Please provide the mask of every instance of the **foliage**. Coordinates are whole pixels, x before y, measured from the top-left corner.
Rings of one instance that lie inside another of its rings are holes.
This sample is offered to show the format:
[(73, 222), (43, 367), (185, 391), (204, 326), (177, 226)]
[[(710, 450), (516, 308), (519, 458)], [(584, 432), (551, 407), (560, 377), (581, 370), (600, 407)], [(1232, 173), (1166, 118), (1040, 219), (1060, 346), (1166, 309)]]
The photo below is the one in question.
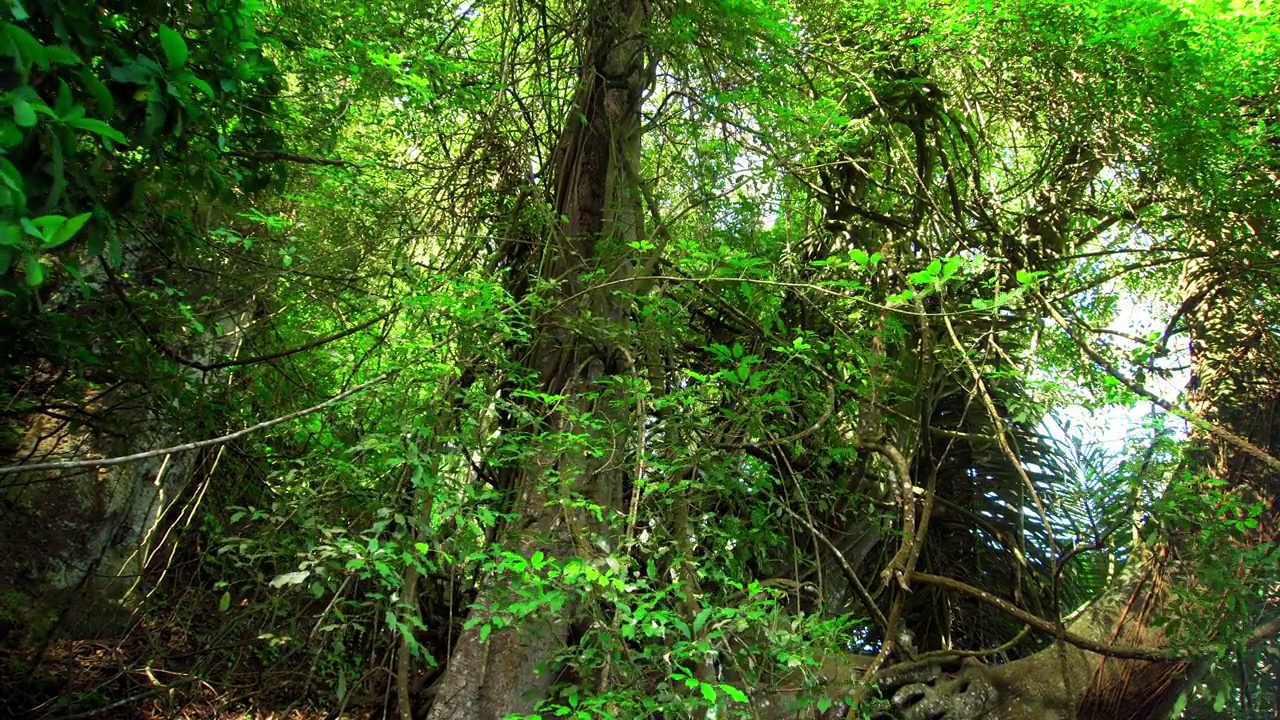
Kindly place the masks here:
[[(327, 705), (372, 703), (403, 646), (417, 698), (425, 698), (462, 639), (545, 632), (538, 671), (553, 679), (536, 712), (562, 717), (734, 717), (767, 697), (829, 711), (838, 701), (879, 708), (833, 665), (885, 651), (890, 665), (921, 652), (997, 649), (998, 661), (1027, 657), (1049, 643), (975, 597), (910, 582), (910, 571), (955, 577), (1054, 621), (1110, 587), (1127, 563), (1163, 551), (1180, 578), (1162, 626), (1180, 646), (1212, 638), (1224, 645), (1204, 692), (1188, 691), (1186, 707), (1270, 711), (1271, 642), (1245, 648), (1245, 633), (1274, 602), (1275, 571), (1257, 537), (1272, 515), (1266, 499), (1197, 456), (1174, 415), (1154, 413), (1121, 451), (1051, 427), (1067, 408), (1138, 413), (1154, 393), (1178, 408), (1187, 364), (1187, 268), (1201, 259), (1233, 279), (1249, 272), (1262, 314), (1274, 311), (1277, 25), (1259, 6), (1237, 3), (1101, 0), (1086, 3), (656, 2), (642, 32), (647, 71), (638, 167), (617, 158), (602, 192), (629, 187), (636, 208), (608, 207), (627, 222), (562, 268), (554, 252), (569, 227), (563, 149), (573, 137), (596, 3), (209, 1), (177, 6), (141, 0), (108, 6), (14, 3), (0, 45), (13, 79), (0, 105), (0, 333), (14, 339), (5, 363), (7, 450), (20, 451), (36, 416), (106, 435), (127, 422), (126, 446), (220, 434), (312, 405), (375, 379), (363, 394), (208, 453), (172, 514), (174, 553), (204, 607), (249, 644), (260, 667), (306, 667), (296, 696)], [(159, 564), (148, 580), (172, 588)]]

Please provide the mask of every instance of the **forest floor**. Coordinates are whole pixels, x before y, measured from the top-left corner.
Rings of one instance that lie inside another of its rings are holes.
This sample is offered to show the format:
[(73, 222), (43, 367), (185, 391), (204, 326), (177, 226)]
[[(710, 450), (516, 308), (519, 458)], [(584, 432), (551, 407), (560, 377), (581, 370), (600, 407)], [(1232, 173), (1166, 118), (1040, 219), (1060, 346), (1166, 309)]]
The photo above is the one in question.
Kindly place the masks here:
[[(301, 657), (266, 663), (254, 650), (262, 645), (257, 637), (241, 638), (216, 646), (204, 643), (203, 638), (215, 637), (210, 627), (223, 619), (216, 614), (204, 614), (204, 619), (158, 614), (143, 617), (118, 639), (35, 641), (6, 636), (0, 648), (0, 717), (28, 720), (76, 720), (82, 718), (108, 718), (112, 720), (363, 720), (394, 716), (383, 699), (350, 697), (345, 705), (337, 702), (330, 690), (313, 687), (306, 693), (308, 669)], [(316, 702), (321, 691), (331, 700), (327, 703)], [(307, 699), (320, 708), (306, 706)]]

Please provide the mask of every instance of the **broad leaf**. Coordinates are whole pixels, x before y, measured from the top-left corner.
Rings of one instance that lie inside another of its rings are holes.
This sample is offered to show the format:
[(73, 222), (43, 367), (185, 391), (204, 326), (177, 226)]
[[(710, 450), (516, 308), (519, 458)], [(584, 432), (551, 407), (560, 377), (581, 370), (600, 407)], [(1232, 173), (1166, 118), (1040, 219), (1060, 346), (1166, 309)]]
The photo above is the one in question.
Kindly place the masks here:
[(169, 71), (178, 70), (186, 63), (189, 56), (188, 48), (181, 34), (166, 25), (161, 25), (158, 32), (159, 39), (168, 64)]

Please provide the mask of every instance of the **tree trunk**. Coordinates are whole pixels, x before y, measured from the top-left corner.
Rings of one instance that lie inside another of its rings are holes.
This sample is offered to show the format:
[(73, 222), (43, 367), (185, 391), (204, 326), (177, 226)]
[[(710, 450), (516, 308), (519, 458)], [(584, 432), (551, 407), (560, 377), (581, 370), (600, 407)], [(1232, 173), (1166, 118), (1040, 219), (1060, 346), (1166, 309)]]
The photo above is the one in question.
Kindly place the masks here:
[[(633, 180), (640, 165), (641, 103), (651, 80), (648, 51), (643, 32), (650, 8), (646, 0), (595, 0), (588, 4), (579, 83), (548, 171), (555, 221), (531, 254), (534, 264), (524, 277), (512, 277), (512, 287), (530, 287), (530, 275), (554, 286), (523, 357), (538, 379), (542, 393), (567, 397), (549, 422), (553, 432), (591, 437), (606, 459), (622, 456), (621, 441), (585, 426), (579, 419), (582, 413), (610, 416), (608, 396), (595, 401), (583, 399), (589, 391), (605, 389), (601, 381), (618, 374), (630, 374), (630, 354), (623, 346), (630, 302), (610, 289), (583, 289), (581, 277), (596, 270), (609, 279), (622, 279), (634, 274), (631, 243), (643, 236), (640, 194)], [(495, 573), (485, 579), (471, 617), (476, 622), (459, 637), (439, 687), (429, 720), (497, 720), (513, 713), (530, 713), (547, 695), (555, 653), (567, 645), (573, 604), (554, 612), (541, 612), (505, 627), (485, 628), (489, 616), (507, 600), (501, 576)], [(514, 481), (516, 521), (502, 529), (497, 545), (529, 557), (539, 551), (554, 559), (588, 555), (591, 547), (608, 546), (607, 514), (621, 502), (621, 473), (592, 458), (584, 446), (583, 452), (544, 453), (526, 463)], [(587, 512), (567, 506), (573, 496), (603, 508), (606, 523), (594, 522)]]

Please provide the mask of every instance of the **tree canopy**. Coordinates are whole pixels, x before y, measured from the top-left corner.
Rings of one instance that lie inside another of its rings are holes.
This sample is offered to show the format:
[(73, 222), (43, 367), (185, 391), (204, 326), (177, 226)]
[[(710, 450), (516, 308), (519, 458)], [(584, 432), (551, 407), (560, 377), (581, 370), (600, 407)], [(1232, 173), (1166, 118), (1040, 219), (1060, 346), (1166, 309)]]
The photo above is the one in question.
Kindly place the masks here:
[(1268, 0), (931, 1), (927, 0), (368, 0), (338, 6), (309, 0), (11, 2), (0, 25), (0, 399), (0, 568), (3, 712), (30, 717), (219, 717), (231, 713), (448, 720), (520, 718), (895, 718), (909, 720), (1280, 717), (1280, 576), (1273, 550), (1280, 519), (1280, 8)]

